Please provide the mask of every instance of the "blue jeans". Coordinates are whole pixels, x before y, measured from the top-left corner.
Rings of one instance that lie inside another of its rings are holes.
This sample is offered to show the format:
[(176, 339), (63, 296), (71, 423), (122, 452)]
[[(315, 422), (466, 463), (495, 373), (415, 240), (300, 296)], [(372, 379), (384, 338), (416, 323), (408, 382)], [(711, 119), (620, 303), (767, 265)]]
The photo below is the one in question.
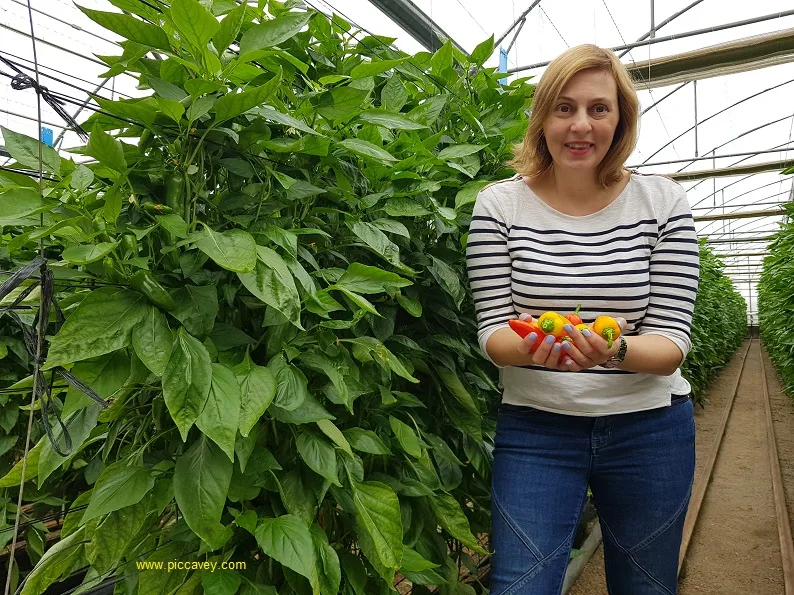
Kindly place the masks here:
[(494, 456), (492, 496), (492, 548), (491, 595), (559, 595), (574, 539), (590, 485), (603, 534), (607, 585), (610, 595), (677, 594), (677, 566), (683, 526), (690, 498), (695, 466), (694, 408), (688, 396), (674, 398), (670, 406), (646, 411), (596, 417), (584, 417), (556, 414), (528, 407), (501, 404), (499, 411)]

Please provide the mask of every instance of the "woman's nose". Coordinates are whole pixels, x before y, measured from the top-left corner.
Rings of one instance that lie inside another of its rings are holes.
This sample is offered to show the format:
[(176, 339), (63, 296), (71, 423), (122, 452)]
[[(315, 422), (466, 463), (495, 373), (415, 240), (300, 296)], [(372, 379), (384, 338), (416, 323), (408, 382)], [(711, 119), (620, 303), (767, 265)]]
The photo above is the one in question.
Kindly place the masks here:
[(579, 132), (584, 131), (588, 131), (591, 127), (590, 119), (586, 113), (587, 112), (577, 111), (573, 118), (571, 122), (571, 130)]

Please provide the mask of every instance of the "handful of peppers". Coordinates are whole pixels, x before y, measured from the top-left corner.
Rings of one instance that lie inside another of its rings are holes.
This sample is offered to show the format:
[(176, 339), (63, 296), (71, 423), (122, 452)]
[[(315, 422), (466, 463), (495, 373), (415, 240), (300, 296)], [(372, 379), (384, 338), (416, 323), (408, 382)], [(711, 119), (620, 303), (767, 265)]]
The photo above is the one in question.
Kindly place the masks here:
[(621, 335), (621, 330), (617, 320), (609, 316), (598, 316), (591, 325), (585, 324), (578, 314), (581, 304), (579, 304), (575, 311), (564, 316), (554, 311), (548, 311), (541, 315), (537, 322), (528, 322), (524, 320), (514, 319), (509, 321), (509, 325), (520, 337), (524, 338), (533, 332), (537, 333), (537, 340), (530, 348), (530, 352), (534, 352), (538, 348), (548, 335), (556, 336), (556, 342), (572, 341), (565, 331), (563, 326), (570, 324), (576, 327), (580, 332), (587, 329), (597, 334), (607, 340), (607, 347), (611, 349), (613, 342)]

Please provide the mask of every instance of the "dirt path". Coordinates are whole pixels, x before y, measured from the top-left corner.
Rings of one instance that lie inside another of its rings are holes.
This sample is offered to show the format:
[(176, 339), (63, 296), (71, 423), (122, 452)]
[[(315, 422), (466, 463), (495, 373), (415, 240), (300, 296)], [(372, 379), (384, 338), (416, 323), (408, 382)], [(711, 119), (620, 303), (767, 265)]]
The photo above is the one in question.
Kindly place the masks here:
[[(750, 351), (720, 452), (692, 539), (680, 582), (680, 595), (780, 594), (784, 591), (765, 431), (764, 410), (761, 386), (760, 353), (756, 342)], [(747, 346), (746, 341), (733, 357), (730, 363), (710, 387), (705, 408), (696, 407), (696, 439), (697, 465), (696, 474), (700, 474), (709, 455), (731, 390), (741, 367), (742, 356)], [(790, 517), (794, 519), (794, 407), (783, 393), (768, 358), (764, 354), (764, 360)], [(603, 567), (603, 552), (600, 546), (569, 594), (574, 595), (607, 595)]]

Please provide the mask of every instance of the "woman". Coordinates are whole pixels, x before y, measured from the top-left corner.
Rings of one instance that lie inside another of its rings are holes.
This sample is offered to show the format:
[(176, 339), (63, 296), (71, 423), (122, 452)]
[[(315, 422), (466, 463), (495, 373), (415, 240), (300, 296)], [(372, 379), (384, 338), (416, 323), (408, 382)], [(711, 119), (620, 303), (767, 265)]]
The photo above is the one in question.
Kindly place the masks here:
[[(689, 204), (683, 187), (661, 176), (642, 176), (626, 171), (624, 165), (636, 143), (639, 103), (627, 70), (612, 52), (588, 44), (568, 50), (550, 64), (536, 87), (529, 128), (510, 165), (519, 173), (480, 191), (474, 209), (467, 249), (469, 278), (476, 307), (481, 349), (500, 370), (503, 398), (499, 410), (493, 471), (491, 595), (560, 594), (573, 541), (590, 485), (603, 533), (607, 584), (612, 595), (676, 594), (678, 556), (694, 472), (694, 420), (689, 385), (678, 369), (691, 347), (690, 329), (699, 276), (699, 249)], [(507, 326), (512, 317), (538, 317), (545, 311), (571, 312), (581, 302), (581, 318), (589, 323), (602, 314), (619, 318), (624, 335), (612, 345), (593, 333), (566, 327), (573, 343), (543, 343), (532, 353), (536, 335), (522, 339)]]

